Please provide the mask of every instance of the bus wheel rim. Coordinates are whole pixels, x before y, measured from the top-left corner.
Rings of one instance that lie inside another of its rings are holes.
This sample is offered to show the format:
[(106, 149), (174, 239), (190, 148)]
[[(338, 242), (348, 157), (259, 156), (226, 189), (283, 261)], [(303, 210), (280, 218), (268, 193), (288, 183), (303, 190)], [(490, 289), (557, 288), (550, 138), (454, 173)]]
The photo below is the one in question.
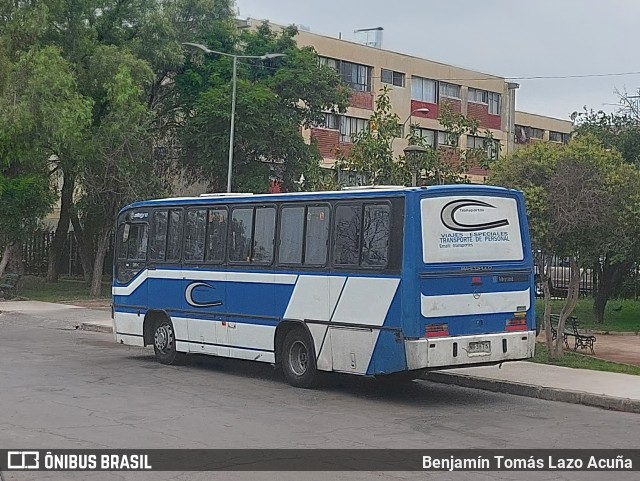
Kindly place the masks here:
[(303, 342), (298, 340), (293, 343), (290, 348), (289, 353), (289, 364), (291, 368), (295, 375), (300, 376), (304, 375), (307, 372), (309, 359), (308, 358), (308, 351), (306, 346)]
[(154, 340), (155, 345), (158, 350), (163, 353), (166, 353), (170, 347), (172, 343), (172, 332), (170, 326), (164, 325), (158, 328), (155, 333)]

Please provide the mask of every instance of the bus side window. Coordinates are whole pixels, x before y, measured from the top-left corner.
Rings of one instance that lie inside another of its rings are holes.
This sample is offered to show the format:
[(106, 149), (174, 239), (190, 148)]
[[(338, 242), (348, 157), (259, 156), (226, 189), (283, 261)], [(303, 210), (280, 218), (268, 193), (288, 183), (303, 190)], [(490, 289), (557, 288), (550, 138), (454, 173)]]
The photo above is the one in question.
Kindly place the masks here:
[(253, 263), (266, 264), (271, 264), (273, 260), (275, 233), (275, 226), (276, 210), (272, 207), (266, 207), (264, 208), (256, 208), (255, 215), (255, 220), (253, 246), (253, 251), (251, 260)]
[(361, 259), (361, 266), (366, 267), (386, 267), (388, 258), (388, 249), (390, 230), (390, 207), (387, 205), (365, 205), (364, 212), (363, 233)]
[(325, 265), (327, 256), (329, 232), (329, 218), (330, 210), (328, 206), (312, 206), (307, 208), (305, 252), (305, 257), (304, 261), (305, 265)]
[(129, 232), (130, 228), (130, 224), (123, 224), (119, 224), (117, 237), (118, 241), (118, 260), (126, 260), (127, 255), (128, 241)]
[(286, 206), (281, 210), (280, 221), (280, 231), (279, 235), (280, 241), (278, 259), (279, 264), (302, 264), (305, 211), (305, 207), (292, 207)]
[(154, 211), (152, 218), (152, 236), (150, 244), (150, 252), (149, 257), (150, 261), (158, 261), (162, 262), (165, 260), (168, 222), (168, 210), (163, 210), (161, 211)]
[(231, 230), (229, 238), (229, 260), (233, 262), (249, 262), (251, 253), (251, 243), (253, 235), (253, 208), (237, 208), (232, 210), (231, 223)]
[(180, 260), (180, 253), (182, 241), (182, 210), (176, 209), (169, 210), (168, 227), (167, 243), (166, 262), (176, 262)]
[(205, 233), (206, 227), (206, 218), (207, 212), (204, 208), (199, 210), (188, 210), (185, 225), (185, 234), (184, 257), (184, 261), (198, 261), (202, 262), (204, 259)]
[(208, 217), (206, 249), (206, 262), (211, 263), (223, 263), (226, 247), (227, 229), (227, 209), (210, 209), (208, 212)]
[(359, 257), (361, 230), (361, 225), (362, 207), (360, 203), (356, 205), (338, 205), (336, 209), (335, 218), (335, 229), (334, 264), (340, 266), (357, 266), (359, 262)]

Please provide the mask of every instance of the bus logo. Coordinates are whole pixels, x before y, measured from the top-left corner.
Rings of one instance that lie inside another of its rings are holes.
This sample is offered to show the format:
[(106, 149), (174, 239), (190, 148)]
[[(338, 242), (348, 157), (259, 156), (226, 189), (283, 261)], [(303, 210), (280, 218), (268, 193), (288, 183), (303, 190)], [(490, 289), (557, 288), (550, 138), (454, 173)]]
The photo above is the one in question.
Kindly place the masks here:
[(475, 207), (481, 209), (474, 209), (479, 212), (483, 212), (484, 208), (495, 209), (495, 206), (480, 200), (466, 199), (461, 199), (450, 202), (444, 206), (441, 212), (441, 222), (450, 230), (461, 232), (465, 232), (487, 230), (509, 225), (509, 221), (504, 219), (488, 222), (473, 224), (464, 224), (457, 221), (455, 216), (458, 211), (463, 208)]
[(193, 291), (198, 288), (206, 288), (199, 291), (212, 291), (216, 288), (204, 282), (193, 282), (187, 286), (185, 293), (185, 298), (188, 304), (194, 307), (213, 307), (222, 305), (224, 303), (220, 300), (215, 300), (202, 302), (194, 299), (193, 296)]

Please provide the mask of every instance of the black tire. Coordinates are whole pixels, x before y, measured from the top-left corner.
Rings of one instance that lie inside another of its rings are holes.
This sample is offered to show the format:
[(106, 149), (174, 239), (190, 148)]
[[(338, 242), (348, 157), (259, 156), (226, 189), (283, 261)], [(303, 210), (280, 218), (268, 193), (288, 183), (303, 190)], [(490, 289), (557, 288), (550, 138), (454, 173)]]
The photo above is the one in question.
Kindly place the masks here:
[(287, 333), (284, 340), (281, 354), (282, 358), (282, 367), (284, 375), (288, 383), (295, 387), (306, 388), (310, 388), (316, 385), (318, 378), (318, 372), (316, 366), (315, 352), (311, 341), (303, 328), (295, 328)]
[(171, 321), (166, 319), (158, 321), (154, 326), (153, 331), (153, 345), (156, 358), (160, 363), (170, 365), (175, 364), (179, 364), (183, 362), (186, 355), (187, 354), (176, 351), (175, 332)]

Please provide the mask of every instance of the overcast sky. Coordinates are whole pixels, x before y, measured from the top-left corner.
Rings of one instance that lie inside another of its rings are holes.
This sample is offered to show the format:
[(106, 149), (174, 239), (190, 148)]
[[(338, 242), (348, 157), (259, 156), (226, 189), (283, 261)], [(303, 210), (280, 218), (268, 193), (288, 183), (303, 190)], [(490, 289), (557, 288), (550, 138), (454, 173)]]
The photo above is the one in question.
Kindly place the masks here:
[(520, 84), (516, 109), (566, 119), (574, 110), (581, 110), (583, 106), (611, 111), (617, 101), (614, 89), (634, 91), (640, 86), (640, 74), (586, 78), (525, 80), (515, 77), (583, 75), (640, 72), (640, 63), (638, 59), (640, 4), (637, 0), (484, 0), (395, 0), (235, 0), (242, 17), (263, 18), (279, 24), (296, 24), (310, 27), (311, 32), (354, 40), (354, 28), (384, 27), (383, 48), (510, 78)]

